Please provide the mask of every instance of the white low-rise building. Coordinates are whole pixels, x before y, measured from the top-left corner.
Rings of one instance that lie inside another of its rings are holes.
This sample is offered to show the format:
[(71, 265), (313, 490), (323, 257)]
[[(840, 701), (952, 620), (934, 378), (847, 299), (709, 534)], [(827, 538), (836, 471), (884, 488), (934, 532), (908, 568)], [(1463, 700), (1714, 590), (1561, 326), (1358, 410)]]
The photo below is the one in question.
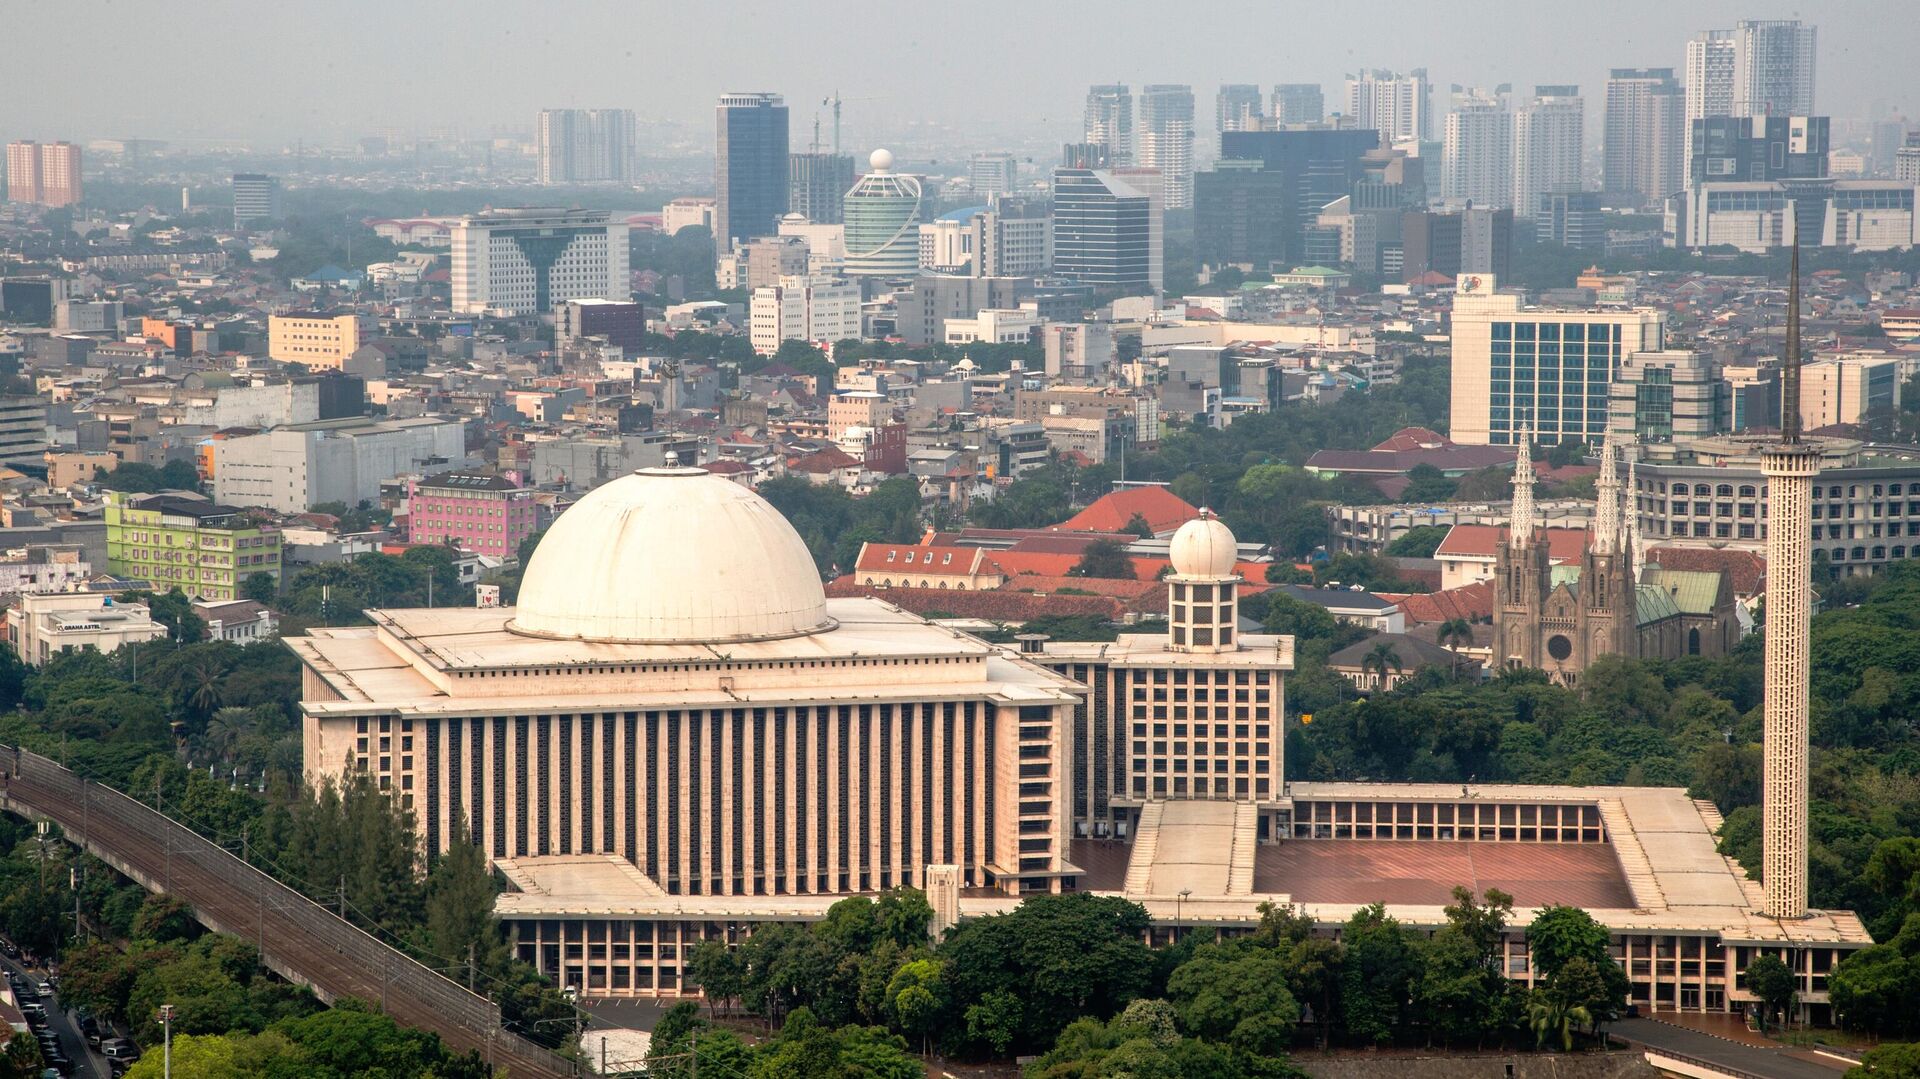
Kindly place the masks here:
[(947, 319), (945, 342), (951, 344), (986, 343), (991, 344), (1028, 344), (1042, 324), (1035, 311), (1023, 309), (985, 309), (978, 312), (974, 318)]
[(168, 628), (153, 620), (146, 605), (119, 601), (111, 594), (96, 591), (21, 595), (18, 605), (7, 610), (0, 630), (24, 663), (38, 668), (60, 653), (88, 650), (110, 653), (127, 644), (136, 644), (164, 637)]
[(285, 513), (302, 513), (319, 503), (340, 502), (350, 507), (378, 497), (381, 483), (405, 474), (443, 471), (465, 465), (465, 424), (457, 418), (426, 416), (404, 419), (350, 418), (289, 425), (255, 435), (219, 440), (215, 445), (215, 500), (227, 505), (270, 508)]
[(243, 645), (276, 637), (278, 630), (278, 620), (270, 608), (256, 601), (248, 600), (234, 600), (225, 602), (197, 603), (193, 606), (194, 613), (204, 621), (209, 640), (229, 642)]

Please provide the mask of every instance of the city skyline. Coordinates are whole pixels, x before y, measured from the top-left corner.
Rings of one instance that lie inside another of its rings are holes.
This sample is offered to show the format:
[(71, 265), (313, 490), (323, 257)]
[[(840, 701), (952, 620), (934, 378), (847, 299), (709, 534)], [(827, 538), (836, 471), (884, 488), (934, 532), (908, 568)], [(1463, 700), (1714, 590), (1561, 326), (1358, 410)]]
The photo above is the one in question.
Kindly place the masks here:
[[(756, 89), (779, 91), (793, 104), (793, 123), (804, 129), (829, 95), (843, 99), (849, 141), (912, 137), (985, 138), (1018, 133), (1072, 134), (1080, 128), (1087, 85), (1112, 82), (1190, 84), (1207, 101), (1221, 83), (1317, 83), (1337, 103), (1345, 75), (1365, 68), (1429, 69), (1433, 86), (1579, 84), (1598, 89), (1612, 67), (1683, 67), (1688, 38), (1747, 19), (1800, 18), (1820, 29), (1818, 112), (1840, 118), (1867, 117), (1879, 109), (1920, 113), (1920, 81), (1900, 62), (1920, 45), (1920, 21), (1900, 18), (1896, 4), (1876, 1), (1819, 6), (1722, 2), (1689, 5), (1681, 17), (1649, 1), (1620, 5), (1583, 26), (1577, 56), (1551, 45), (1567, 28), (1571, 5), (1536, 6), (1503, 17), (1500, 35), (1486, 35), (1466, 21), (1416, 12), (1350, 16), (1227, 4), (1209, 24), (1231, 30), (1182, 55), (1153, 34), (1114, 37), (1098, 60), (1063, 64), (1043, 43), (1086, 30), (1075, 12), (1041, 10), (1026, 15), (1032, 29), (994, 53), (948, 52), (919, 41), (891, 42), (847, 4), (811, 9), (804, 21), (739, 10), (767, 31), (742, 35), (726, 9), (628, 8), (581, 1), (538, 20), (504, 8), (489, 19), (442, 2), (391, 9), (350, 2), (343, 18), (276, 12), (267, 26), (308, 44), (290, 55), (269, 49), (226, 59), (229, 78), (183, 82), (175, 92), (131, 101), (62, 79), (52, 51), (18, 57), (17, 91), (0, 103), (0, 134), (8, 138), (341, 141), (376, 132), (438, 132), (469, 137), (531, 131), (540, 109), (561, 106), (632, 108), (641, 124), (669, 123), (699, 129), (718, 93)], [(104, 64), (185, 45), (238, 6), (221, 3), (144, 30), (138, 41), (115, 33), (114, 9), (97, 2), (13, 13), (21, 33), (93, 36)], [(456, 59), (507, 44), (518, 50), (533, 79), (468, 78)], [(728, 52), (730, 70), (753, 75), (718, 77), (678, 62), (640, 63), (664, 38), (677, 42), (669, 57)], [(233, 87), (270, 83), (326, 87), (323, 93), (234, 94)], [(630, 22), (637, 34), (565, 35), (554, 30), (570, 23), (611, 27)], [(405, 93), (394, 93), (393, 72), (406, 72)], [(422, 34), (444, 45), (422, 54)]]

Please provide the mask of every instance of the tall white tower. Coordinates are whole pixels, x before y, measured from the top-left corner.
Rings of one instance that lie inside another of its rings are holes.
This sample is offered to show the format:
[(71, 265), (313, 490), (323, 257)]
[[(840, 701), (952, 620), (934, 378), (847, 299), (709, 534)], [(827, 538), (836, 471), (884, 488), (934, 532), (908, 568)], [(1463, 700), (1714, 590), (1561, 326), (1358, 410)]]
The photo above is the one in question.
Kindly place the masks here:
[(1237, 586), (1241, 579), (1236, 573), (1237, 544), (1232, 532), (1207, 509), (1201, 509), (1199, 517), (1182, 525), (1169, 542), (1169, 558), (1174, 572), (1166, 578), (1169, 589), (1169, 650), (1177, 652), (1229, 652), (1237, 650)]
[(1621, 550), (1621, 529), (1620, 496), (1617, 472), (1617, 460), (1613, 436), (1610, 431), (1604, 436), (1598, 476), (1596, 482), (1596, 505), (1592, 544), (1596, 552), (1609, 555)]
[(1811, 598), (1811, 488), (1821, 462), (1820, 449), (1801, 440), (1800, 383), (1801, 378), (1799, 256), (1797, 243), (1792, 254), (1786, 348), (1782, 385), (1780, 442), (1762, 451), (1762, 471), (1768, 482), (1767, 582), (1764, 643), (1763, 860), (1764, 909), (1767, 916), (1781, 919), (1805, 917), (1808, 905), (1808, 867), (1809, 649)]

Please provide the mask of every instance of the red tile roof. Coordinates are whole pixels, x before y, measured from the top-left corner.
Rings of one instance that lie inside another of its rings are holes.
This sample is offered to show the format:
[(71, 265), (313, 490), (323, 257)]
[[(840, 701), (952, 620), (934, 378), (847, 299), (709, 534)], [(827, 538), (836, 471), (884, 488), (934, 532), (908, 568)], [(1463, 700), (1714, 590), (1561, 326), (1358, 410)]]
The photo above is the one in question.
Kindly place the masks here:
[(1456, 445), (1446, 436), (1425, 427), (1407, 427), (1401, 429), (1370, 449), (1377, 451), (1401, 451), (1428, 448), (1448, 448)]
[(949, 575), (969, 575), (995, 571), (989, 553), (980, 548), (867, 542), (863, 545), (856, 562), (855, 571), (894, 572), (926, 572)]
[(1752, 596), (1764, 592), (1767, 566), (1764, 557), (1757, 552), (1733, 548), (1720, 549), (1668, 546), (1657, 546), (1647, 550), (1643, 562), (1675, 570), (1690, 571), (1721, 572), (1727, 575), (1733, 593), (1737, 596)]
[(1376, 593), (1380, 598), (1394, 602), (1400, 606), (1409, 624), (1443, 623), (1459, 617), (1470, 621), (1491, 619), (1493, 611), (1493, 588), (1491, 582), (1481, 581), (1454, 589), (1427, 593), (1396, 594)]
[(1173, 531), (1183, 524), (1198, 517), (1198, 510), (1175, 495), (1167, 487), (1156, 485), (1124, 488), (1108, 493), (1059, 526), (1063, 529), (1121, 533), (1136, 514), (1144, 518), (1155, 534)]
[(823, 474), (847, 468), (860, 466), (861, 462), (834, 446), (829, 446), (787, 462), (790, 471), (813, 474)]
[[(1458, 524), (1453, 526), (1436, 551), (1436, 557), (1493, 558), (1498, 543), (1508, 531), (1504, 526)], [(1551, 560), (1557, 563), (1577, 561), (1586, 549), (1589, 537), (1588, 530), (1583, 528), (1547, 528), (1537, 530), (1536, 535), (1546, 538)]]
[(1013, 591), (980, 591), (864, 586), (843, 577), (827, 584), (826, 593), (831, 597), (878, 597), (917, 614), (943, 612), (959, 617), (984, 619), (999, 622), (1024, 622), (1045, 616), (1089, 616), (1115, 622), (1125, 615), (1121, 601), (1109, 596), (1047, 595)]

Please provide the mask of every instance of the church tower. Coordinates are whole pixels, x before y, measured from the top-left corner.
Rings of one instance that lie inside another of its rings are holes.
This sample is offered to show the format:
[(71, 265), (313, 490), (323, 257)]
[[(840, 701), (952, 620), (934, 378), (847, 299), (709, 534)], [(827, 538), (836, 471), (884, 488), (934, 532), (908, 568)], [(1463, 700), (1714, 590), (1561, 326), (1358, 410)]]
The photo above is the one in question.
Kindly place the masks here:
[(1496, 664), (1541, 667), (1540, 616), (1552, 580), (1548, 545), (1535, 531), (1534, 485), (1535, 476), (1531, 462), (1530, 430), (1523, 426), (1517, 435), (1511, 513), (1507, 534), (1496, 545), (1496, 592), (1494, 610)]
[(1623, 516), (1616, 447), (1610, 432), (1603, 439), (1600, 469), (1596, 482), (1596, 511), (1589, 544), (1584, 554), (1580, 578), (1582, 667), (1605, 654), (1637, 655), (1637, 587), (1632, 567), (1631, 542)]
[(1791, 262), (1785, 359), (1781, 383), (1781, 436), (1779, 442), (1762, 450), (1761, 468), (1767, 480), (1768, 515), (1764, 666), (1762, 882), (1766, 915), (1781, 919), (1805, 918), (1808, 909), (1809, 717), (1812, 483), (1821, 465), (1821, 451), (1801, 438), (1800, 387), (1801, 371), (1799, 250), (1796, 242)]
[(1181, 526), (1169, 542), (1169, 558), (1174, 572), (1166, 578), (1169, 590), (1168, 647), (1173, 652), (1214, 653), (1236, 651), (1237, 599), (1240, 577), (1236, 574), (1237, 544), (1233, 533), (1207, 509), (1202, 508), (1199, 517)]

